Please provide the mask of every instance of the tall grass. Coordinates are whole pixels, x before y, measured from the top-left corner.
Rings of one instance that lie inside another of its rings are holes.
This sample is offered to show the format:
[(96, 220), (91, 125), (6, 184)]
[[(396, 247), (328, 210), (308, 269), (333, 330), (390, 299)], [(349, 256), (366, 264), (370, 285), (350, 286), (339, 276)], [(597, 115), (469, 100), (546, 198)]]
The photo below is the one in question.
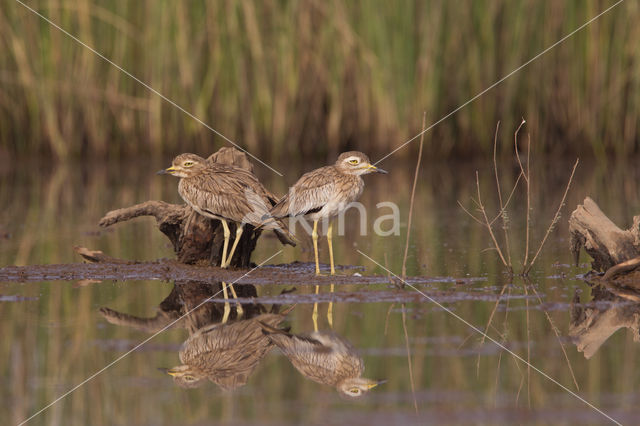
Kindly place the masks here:
[[(331, 156), (350, 147), (383, 154), (418, 132), (422, 110), (435, 121), (613, 3), (593, 0), (550, 1), (463, 1), (343, 2), (338, 0), (189, 2), (32, 0), (28, 4), (242, 146), (266, 158)], [(0, 10), (0, 154), (52, 153), (61, 158), (76, 156), (170, 155), (188, 150), (209, 154), (224, 141), (18, 4), (8, 0)], [(626, 155), (637, 152), (640, 111), (640, 9), (637, 2), (624, 3), (434, 129), (434, 142), (424, 147), (430, 156), (491, 154), (493, 126), (500, 119), (506, 128), (513, 128), (526, 115), (542, 150), (553, 153), (610, 154)]]

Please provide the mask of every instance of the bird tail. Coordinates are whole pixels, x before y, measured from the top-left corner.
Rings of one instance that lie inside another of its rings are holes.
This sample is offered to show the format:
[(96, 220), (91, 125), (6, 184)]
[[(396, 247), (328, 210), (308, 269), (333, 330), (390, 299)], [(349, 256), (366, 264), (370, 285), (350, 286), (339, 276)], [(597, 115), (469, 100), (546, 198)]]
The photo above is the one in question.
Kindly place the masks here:
[(288, 337), (292, 337), (292, 335), (286, 330), (275, 327), (272, 326), (262, 321), (258, 321), (265, 335), (283, 335)]
[(295, 247), (297, 243), (295, 238), (290, 232), (282, 220), (279, 220), (278, 223), (280, 226), (280, 228), (274, 228), (274, 232), (279, 240), (283, 245), (288, 244)]
[(281, 218), (289, 216), (289, 194), (287, 193), (270, 209), (269, 214), (270, 217)]

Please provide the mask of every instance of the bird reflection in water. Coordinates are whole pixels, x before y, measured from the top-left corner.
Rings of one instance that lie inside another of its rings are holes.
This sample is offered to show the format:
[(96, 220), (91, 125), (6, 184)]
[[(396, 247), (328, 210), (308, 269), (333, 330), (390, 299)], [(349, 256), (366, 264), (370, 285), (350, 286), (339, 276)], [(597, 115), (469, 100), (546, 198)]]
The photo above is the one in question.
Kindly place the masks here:
[(364, 370), (364, 363), (354, 347), (345, 339), (332, 331), (315, 331), (309, 334), (294, 335), (285, 330), (276, 327), (264, 321), (260, 321), (263, 331), (302, 375), (318, 383), (333, 386), (342, 395), (353, 398), (359, 397), (387, 380), (374, 380), (361, 377)]
[[(225, 283), (213, 284), (190, 281), (176, 282), (170, 295), (160, 305), (154, 318), (142, 318), (114, 311), (107, 308), (101, 308), (100, 312), (110, 323), (127, 326), (154, 334), (178, 319), (171, 327), (179, 327), (186, 328), (190, 335), (180, 349), (179, 356), (181, 364), (169, 369), (161, 369), (173, 377), (174, 383), (185, 388), (193, 388), (201, 386), (209, 380), (225, 390), (230, 391), (246, 384), (248, 379), (259, 363), (274, 346), (268, 337), (263, 333), (261, 323), (274, 327), (280, 325), (293, 306), (278, 314), (276, 305), (272, 307), (271, 312), (267, 313), (263, 305), (255, 304), (235, 305), (233, 310), (229, 303), (203, 303), (206, 299), (214, 297), (227, 288)], [(243, 285), (237, 288), (237, 297), (257, 297), (255, 286)]]

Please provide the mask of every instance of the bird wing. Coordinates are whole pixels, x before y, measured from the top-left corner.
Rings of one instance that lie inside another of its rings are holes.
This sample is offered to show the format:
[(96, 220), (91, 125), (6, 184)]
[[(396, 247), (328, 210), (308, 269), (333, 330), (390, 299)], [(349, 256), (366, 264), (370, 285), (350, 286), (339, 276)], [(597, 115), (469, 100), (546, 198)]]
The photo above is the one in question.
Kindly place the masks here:
[(271, 210), (271, 214), (275, 217), (282, 217), (303, 215), (319, 211), (322, 207), (330, 201), (331, 197), (335, 190), (335, 171), (330, 165), (304, 174), (289, 191)]
[[(205, 173), (181, 180), (180, 193), (187, 203), (209, 214), (237, 222), (245, 222), (256, 224), (255, 217), (260, 218), (269, 208), (271, 202), (264, 188), (253, 174), (245, 170), (236, 168), (220, 166), (208, 169)], [(255, 212), (250, 220), (246, 220), (246, 216)]]

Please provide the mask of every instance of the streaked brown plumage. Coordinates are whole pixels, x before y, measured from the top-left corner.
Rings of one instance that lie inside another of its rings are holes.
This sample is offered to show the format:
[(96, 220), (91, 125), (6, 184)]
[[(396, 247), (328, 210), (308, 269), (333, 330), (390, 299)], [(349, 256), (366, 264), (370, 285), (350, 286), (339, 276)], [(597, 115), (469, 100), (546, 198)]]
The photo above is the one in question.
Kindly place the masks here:
[[(159, 172), (173, 175), (181, 178), (178, 187), (179, 193), (185, 202), (198, 213), (206, 217), (220, 220), (223, 225), (225, 234), (222, 267), (228, 267), (243, 230), (244, 223), (267, 229), (273, 229), (283, 243), (295, 244), (289, 235), (286, 226), (282, 221), (269, 218), (263, 219), (276, 200), (272, 193), (266, 190), (253, 173), (247, 170), (237, 167), (215, 163), (194, 154), (186, 153), (177, 156), (172, 162), (172, 166)], [(231, 252), (227, 254), (229, 236), (228, 221), (234, 222), (238, 224), (236, 236)]]
[(370, 164), (369, 158), (363, 153), (356, 151), (350, 151), (341, 154), (333, 165), (323, 167), (304, 174), (290, 189), (288, 193), (269, 211), (273, 217), (281, 218), (289, 216), (308, 215), (311, 220), (317, 221), (323, 218), (330, 218), (337, 215), (346, 208), (347, 204), (358, 199), (364, 189), (364, 182), (360, 175), (371, 173), (385, 173), (387, 172)]
[(189, 388), (200, 387), (207, 378), (226, 390), (232, 390), (245, 384), (251, 374), (262, 359), (273, 347), (272, 343), (262, 330), (263, 323), (276, 328), (293, 308), (293, 306), (280, 314), (263, 314), (250, 319), (228, 323), (216, 324), (204, 327), (196, 332), (185, 341), (179, 354), (181, 365), (167, 370), (168, 374), (172, 375), (175, 383), (182, 387)]
[[(291, 216), (307, 215), (313, 222), (312, 240), (313, 239), (316, 274), (320, 274), (319, 260), (317, 242), (318, 238), (317, 227), (319, 219), (330, 219), (345, 210), (348, 204), (358, 199), (362, 193), (365, 184), (360, 175), (371, 173), (388, 173), (371, 164), (367, 155), (357, 151), (350, 151), (341, 154), (333, 165), (323, 167), (304, 174), (290, 189), (288, 193), (271, 209), (270, 214), (275, 218), (281, 218)], [(335, 270), (332, 243), (332, 225), (329, 221), (327, 236), (329, 250), (331, 275), (335, 274)], [(317, 302), (313, 309), (313, 320), (315, 329), (317, 332)], [(332, 304), (330, 301), (328, 311), (328, 321), (332, 326)], [(319, 286), (315, 287), (316, 295), (319, 291)], [(331, 284), (331, 293), (335, 285)]]
[(341, 394), (351, 397), (358, 397), (385, 381), (377, 381), (360, 377), (364, 370), (364, 363), (354, 347), (347, 340), (332, 332), (320, 332), (316, 331), (308, 335), (294, 335), (264, 322), (260, 322), (264, 332), (289, 360), (298, 371), (306, 377), (318, 383), (334, 386)]

